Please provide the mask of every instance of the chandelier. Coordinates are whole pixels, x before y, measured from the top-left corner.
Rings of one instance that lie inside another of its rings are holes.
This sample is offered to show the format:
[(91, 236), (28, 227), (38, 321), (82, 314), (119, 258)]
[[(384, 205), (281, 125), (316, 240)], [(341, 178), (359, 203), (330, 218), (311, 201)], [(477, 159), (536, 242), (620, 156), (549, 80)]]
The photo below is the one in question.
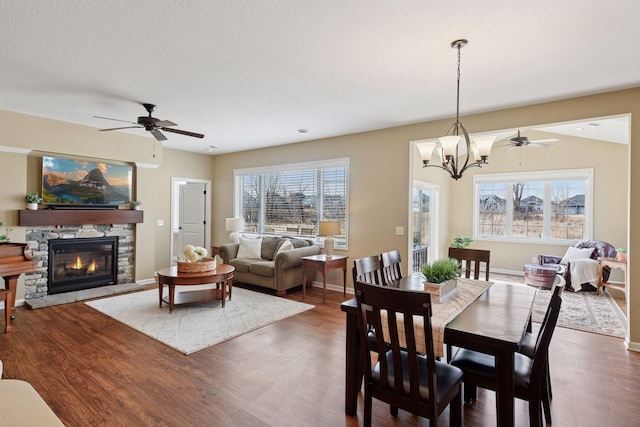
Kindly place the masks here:
[[(423, 161), (423, 167), (437, 167), (442, 169), (449, 173), (453, 179), (458, 180), (469, 167), (480, 167), (487, 162), (495, 136), (482, 136), (475, 138), (472, 144), (470, 138), (466, 129), (460, 121), (459, 116), (460, 84), (460, 49), (469, 43), (467, 39), (460, 39), (452, 42), (451, 47), (458, 50), (457, 71), (457, 90), (456, 113), (456, 121), (449, 129), (446, 135), (438, 139), (439, 143), (431, 142), (417, 145)], [(442, 163), (440, 164), (428, 164), (437, 146)], [(462, 137), (466, 146), (466, 157), (460, 157), (459, 153)], [(473, 161), (470, 159), (473, 152)]]

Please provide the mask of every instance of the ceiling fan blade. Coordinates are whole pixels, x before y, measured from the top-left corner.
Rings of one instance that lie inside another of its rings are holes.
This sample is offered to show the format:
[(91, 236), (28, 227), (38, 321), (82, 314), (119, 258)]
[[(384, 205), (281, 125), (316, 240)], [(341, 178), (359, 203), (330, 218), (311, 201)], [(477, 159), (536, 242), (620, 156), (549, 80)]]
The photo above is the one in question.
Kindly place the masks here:
[(99, 131), (109, 131), (126, 129), (141, 128), (143, 127), (141, 126), (129, 126), (125, 127), (110, 128), (104, 129), (99, 129)]
[(167, 120), (161, 120), (156, 122), (153, 124), (157, 127), (176, 126), (177, 126), (177, 124), (171, 121)]
[(158, 130), (156, 129), (152, 130), (149, 132), (155, 137), (157, 141), (164, 141), (168, 139)]
[(204, 138), (204, 134), (186, 131), (178, 129), (174, 129), (162, 127), (161, 129), (168, 132), (180, 134), (193, 137), (200, 138)]
[(96, 116), (92, 116), (95, 118), (104, 119), (109, 120), (122, 122), (126, 123), (130, 123), (135, 125), (139, 124), (137, 122), (133, 122), (125, 120), (115, 119), (106, 117)]
[(540, 143), (553, 142), (557, 142), (560, 140), (557, 138), (546, 138), (548, 139), (543, 139), (531, 140), (528, 142), (533, 143)]
[(511, 146), (505, 150), (505, 153), (513, 150), (520, 147), (517, 147), (519, 146), (513, 145)]
[(535, 148), (542, 148), (551, 149), (556, 148), (554, 145), (541, 143), (534, 142), (530, 142), (528, 145)]

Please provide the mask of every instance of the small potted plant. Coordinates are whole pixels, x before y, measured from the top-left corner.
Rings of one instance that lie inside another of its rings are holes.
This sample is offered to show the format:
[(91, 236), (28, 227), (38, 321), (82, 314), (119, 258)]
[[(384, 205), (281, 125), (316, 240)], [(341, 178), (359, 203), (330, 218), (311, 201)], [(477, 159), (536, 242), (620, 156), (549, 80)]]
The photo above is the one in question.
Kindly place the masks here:
[[(7, 227), (5, 227), (5, 231), (3, 234), (0, 230), (0, 243), (5, 243), (9, 241), (9, 234), (12, 230), (11, 228)], [(3, 225), (3, 222), (0, 221), (0, 229)]]
[(437, 303), (442, 301), (451, 295), (455, 291), (457, 284), (457, 279), (460, 274), (460, 266), (457, 260), (446, 258), (425, 264), (422, 268), (422, 272), (426, 280), (425, 285), (425, 290), (432, 295), (432, 301)]
[(474, 240), (468, 237), (464, 237), (460, 235), (459, 235), (455, 237), (453, 243), (452, 241), (451, 247), (456, 248), (468, 248), (473, 241)]
[(460, 273), (460, 267), (457, 261), (449, 258), (441, 259), (434, 262), (425, 264), (422, 268), (422, 272), (427, 282), (437, 284), (450, 280), (456, 280)]
[(142, 208), (141, 209), (142, 202), (138, 200), (134, 200), (130, 202), (130, 207), (135, 210), (141, 210)]
[(626, 262), (627, 260), (627, 250), (624, 248), (617, 248), (617, 253), (616, 257), (617, 261)]
[(37, 192), (31, 192), (26, 194), (25, 199), (27, 203), (27, 209), (32, 210), (37, 210), (38, 208), (38, 203), (42, 203), (42, 199), (40, 196)]

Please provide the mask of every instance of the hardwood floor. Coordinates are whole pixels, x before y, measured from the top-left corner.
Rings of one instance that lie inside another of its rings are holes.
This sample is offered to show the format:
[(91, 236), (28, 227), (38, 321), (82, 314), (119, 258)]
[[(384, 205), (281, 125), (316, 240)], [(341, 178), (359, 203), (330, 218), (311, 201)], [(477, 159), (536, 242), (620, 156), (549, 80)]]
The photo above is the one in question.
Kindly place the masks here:
[[(327, 305), (322, 304), (322, 289), (309, 288), (306, 301), (316, 308), (226, 342), (186, 356), (92, 309), (82, 302), (36, 310), (18, 307), (12, 333), (0, 335), (0, 359), (4, 364), (4, 378), (19, 378), (31, 383), (66, 426), (333, 426), (356, 426), (362, 424), (362, 399), (357, 418), (344, 415), (345, 319), (339, 307), (343, 299), (342, 292), (327, 291)], [(638, 426), (640, 394), (640, 354), (625, 351), (622, 339), (561, 328), (557, 328), (551, 344), (550, 359), (554, 398), (552, 408), (553, 426)], [(494, 393), (481, 390), (475, 406), (465, 406), (465, 426), (495, 426)], [(377, 426), (427, 426), (429, 422), (401, 411), (397, 419), (390, 416), (387, 405), (374, 401), (373, 424)], [(527, 403), (518, 400), (515, 405), (517, 425), (528, 425)], [(291, 300), (302, 300), (301, 289), (287, 295)], [(446, 411), (437, 425), (449, 425)]]

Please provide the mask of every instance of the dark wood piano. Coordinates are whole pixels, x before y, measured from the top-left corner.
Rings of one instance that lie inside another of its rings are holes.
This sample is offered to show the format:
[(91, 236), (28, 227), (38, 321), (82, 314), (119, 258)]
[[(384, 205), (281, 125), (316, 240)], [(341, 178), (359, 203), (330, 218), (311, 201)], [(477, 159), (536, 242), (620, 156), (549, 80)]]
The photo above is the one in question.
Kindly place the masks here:
[(27, 245), (23, 243), (0, 243), (0, 274), (3, 278), (5, 283), (5, 289), (10, 289), (12, 292), (7, 301), (7, 308), (11, 313), (12, 318), (15, 314), (15, 301), (17, 289), (17, 281), (20, 274), (35, 271), (36, 267), (36, 262), (31, 257), (28, 252)]

